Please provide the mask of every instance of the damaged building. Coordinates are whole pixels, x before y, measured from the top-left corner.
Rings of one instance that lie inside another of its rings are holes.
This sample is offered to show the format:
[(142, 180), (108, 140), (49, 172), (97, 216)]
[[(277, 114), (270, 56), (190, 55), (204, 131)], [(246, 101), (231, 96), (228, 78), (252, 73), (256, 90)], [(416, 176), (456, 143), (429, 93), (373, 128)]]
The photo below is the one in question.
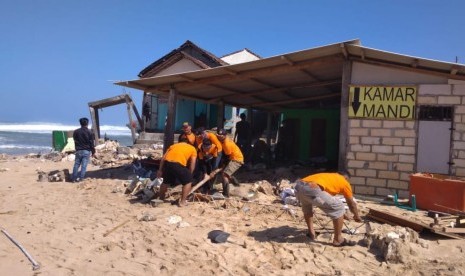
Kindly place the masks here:
[(352, 174), (351, 181), (356, 194), (380, 196), (396, 193), (404, 197), (409, 195), (410, 174), (417, 172), (424, 172), (447, 175), (454, 178), (465, 177), (465, 65), (438, 61), (383, 51), (362, 46), (359, 40), (351, 40), (305, 50), (263, 58), (246, 49), (220, 59), (189, 41), (142, 70), (138, 79), (119, 82), (115, 84), (140, 90), (144, 93), (144, 104), (150, 107), (144, 114), (148, 116), (144, 128), (147, 133), (162, 131), (165, 148), (174, 142), (174, 135), (184, 121), (191, 121), (195, 126), (222, 127), (225, 120), (236, 114), (238, 108), (266, 115), (263, 121), (250, 120), (254, 128), (261, 128), (268, 144), (279, 144), (285, 155), (279, 156), (278, 146), (274, 155), (285, 160), (310, 160), (324, 158), (332, 168), (347, 169)]

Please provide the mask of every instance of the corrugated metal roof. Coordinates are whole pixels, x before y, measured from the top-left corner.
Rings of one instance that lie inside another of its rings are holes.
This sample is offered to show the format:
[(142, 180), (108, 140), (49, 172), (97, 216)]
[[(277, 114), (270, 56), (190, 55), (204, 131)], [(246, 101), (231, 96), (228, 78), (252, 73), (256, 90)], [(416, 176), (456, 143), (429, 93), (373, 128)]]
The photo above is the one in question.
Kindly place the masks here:
[(199, 100), (212, 103), (222, 102), (235, 106), (278, 111), (283, 109), (304, 108), (315, 106), (339, 106), (342, 77), (342, 70), (344, 61), (349, 60), (395, 67), (443, 76), (453, 79), (465, 80), (465, 65), (442, 62), (392, 53), (361, 46), (358, 39), (300, 51), (283, 54), (259, 60), (233, 65), (228, 65), (212, 68), (164, 76), (118, 82), (115, 84), (142, 90), (150, 93), (161, 94), (167, 94), (170, 88), (176, 89), (179, 97)]

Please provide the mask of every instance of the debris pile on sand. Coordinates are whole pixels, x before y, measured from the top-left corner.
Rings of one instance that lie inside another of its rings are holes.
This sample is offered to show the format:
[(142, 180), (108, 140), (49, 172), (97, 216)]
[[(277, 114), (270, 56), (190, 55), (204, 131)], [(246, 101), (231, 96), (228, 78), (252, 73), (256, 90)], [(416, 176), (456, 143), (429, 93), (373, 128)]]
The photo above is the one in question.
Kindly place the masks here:
[(415, 246), (427, 247), (427, 243), (420, 238), (418, 233), (413, 230), (412, 229), (398, 226), (392, 226), (385, 224), (378, 224), (367, 222), (366, 227), (366, 232), (365, 237), (361, 242), (368, 247), (370, 251), (376, 252), (378, 256), (387, 262), (392, 263), (408, 263), (411, 261), (411, 257), (416, 255)]

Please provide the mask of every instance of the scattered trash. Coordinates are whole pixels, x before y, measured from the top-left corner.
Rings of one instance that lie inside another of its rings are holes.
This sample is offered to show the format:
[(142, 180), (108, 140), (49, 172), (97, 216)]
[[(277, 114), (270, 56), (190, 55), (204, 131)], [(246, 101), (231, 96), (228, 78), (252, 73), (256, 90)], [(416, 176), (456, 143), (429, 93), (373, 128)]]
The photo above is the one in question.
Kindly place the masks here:
[(148, 213), (144, 213), (140, 219), (138, 220), (143, 221), (155, 221), (156, 219), (155, 215)]
[(188, 222), (182, 221), (178, 223), (177, 226), (179, 228), (185, 228), (190, 226), (190, 224)]
[(177, 215), (173, 215), (169, 217), (168, 216), (167, 222), (168, 220), (168, 224), (177, 224), (182, 221), (182, 217), (181, 217)]

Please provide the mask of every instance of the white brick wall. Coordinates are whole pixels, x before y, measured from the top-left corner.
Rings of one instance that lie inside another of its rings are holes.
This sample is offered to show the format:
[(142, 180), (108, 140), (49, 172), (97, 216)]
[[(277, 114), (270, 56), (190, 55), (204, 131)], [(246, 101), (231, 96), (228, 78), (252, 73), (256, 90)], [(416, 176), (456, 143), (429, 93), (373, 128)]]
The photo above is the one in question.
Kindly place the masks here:
[[(367, 195), (383, 196), (397, 192), (401, 197), (409, 197), (409, 191), (410, 175), (415, 172), (416, 163), (417, 121), (358, 119), (349, 119), (349, 143), (347, 155), (349, 171), (352, 173), (351, 182), (354, 186), (355, 193)], [(454, 106), (453, 126), (455, 130), (452, 133), (452, 160), (455, 164), (451, 168), (453, 175), (460, 177), (465, 177), (465, 84), (441, 84), (439, 85), (419, 85), (417, 100), (417, 106), (424, 105)]]

